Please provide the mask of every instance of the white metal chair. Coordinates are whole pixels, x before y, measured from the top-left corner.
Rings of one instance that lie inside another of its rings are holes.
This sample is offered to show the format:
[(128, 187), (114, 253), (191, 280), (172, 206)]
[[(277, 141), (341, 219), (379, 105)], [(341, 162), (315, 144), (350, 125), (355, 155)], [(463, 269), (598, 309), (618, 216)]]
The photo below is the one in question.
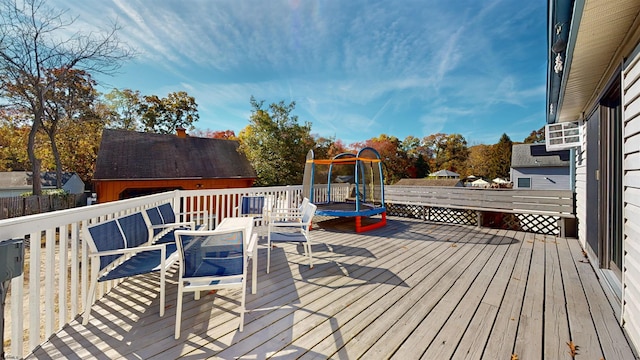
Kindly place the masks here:
[(236, 208), (239, 216), (248, 217), (253, 217), (255, 225), (258, 226), (265, 218), (266, 206), (268, 206), (269, 201), (266, 196), (261, 195), (259, 196), (243, 196), (240, 201), (239, 205)]
[(247, 267), (247, 247), (252, 247), (256, 244), (246, 244), (244, 238), (244, 228), (204, 231), (179, 230), (175, 232), (177, 246), (179, 254), (179, 273), (175, 333), (175, 340), (180, 338), (183, 297), (183, 292), (195, 292), (195, 300), (199, 299), (201, 291), (216, 289), (241, 288), (242, 292), (240, 304), (240, 320), (239, 331), (243, 331), (246, 293)]
[[(312, 222), (317, 206), (307, 201), (301, 213), (280, 218), (272, 218), (268, 223), (268, 232), (267, 273), (270, 271), (270, 255), (272, 247), (272, 243), (277, 242), (294, 242), (303, 244), (305, 254), (309, 259), (309, 267), (313, 268), (311, 244), (309, 233), (312, 226)], [(275, 230), (285, 228), (294, 229), (290, 232), (279, 232)]]
[(299, 206), (294, 208), (283, 208), (275, 206), (271, 207), (268, 211), (268, 219), (272, 219), (275, 221), (283, 221), (289, 218), (300, 218), (303, 211), (309, 202), (309, 199), (305, 197)]

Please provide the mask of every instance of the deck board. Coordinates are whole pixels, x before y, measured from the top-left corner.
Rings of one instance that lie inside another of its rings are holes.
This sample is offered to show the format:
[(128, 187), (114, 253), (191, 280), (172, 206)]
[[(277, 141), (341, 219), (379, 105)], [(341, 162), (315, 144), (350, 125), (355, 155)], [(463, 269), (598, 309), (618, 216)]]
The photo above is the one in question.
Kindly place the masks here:
[(244, 331), (238, 332), (237, 306), (241, 292), (232, 290), (204, 294), (197, 302), (191, 294), (185, 294), (181, 338), (174, 341), (175, 308), (177, 292), (175, 268), (167, 284), (167, 304), (164, 318), (158, 316), (158, 277), (152, 274), (129, 279), (116, 286), (93, 306), (91, 322), (86, 327), (74, 320), (36, 350), (29, 358), (109, 359), (124, 358), (160, 359), (183, 358), (303, 359), (336, 358), (509, 359), (513, 353), (520, 358), (570, 359), (568, 342), (573, 341), (578, 347), (578, 358), (633, 359), (633, 354), (591, 265), (584, 261), (577, 240), (512, 231), (435, 223), (390, 217), (386, 227), (361, 234), (355, 234), (349, 225), (328, 223), (313, 231), (314, 268), (310, 269), (300, 246), (280, 243), (272, 252), (271, 272), (266, 275), (266, 249), (262, 243), (258, 253), (258, 294), (248, 292)]
[[(620, 328), (618, 322), (599, 282), (591, 266), (588, 262), (581, 262), (584, 258), (581, 254), (581, 250), (578, 243), (573, 242), (569, 242), (573, 258), (577, 268), (585, 292), (589, 307), (598, 337), (599, 343), (605, 359), (620, 359), (633, 358), (633, 354), (628, 346), (625, 346), (627, 339), (617, 330)], [(582, 347), (580, 353), (583, 353), (584, 349)]]
[(505, 267), (512, 269), (506, 290), (501, 294), (502, 296), (495, 322), (492, 327), (491, 334), (485, 347), (483, 353), (483, 358), (492, 359), (509, 359), (514, 352), (515, 339), (518, 328), (520, 315), (527, 283), (528, 274), (530, 267), (533, 243), (531, 234), (518, 233), (515, 238), (519, 243), (518, 253), (512, 264), (504, 264)]
[(543, 242), (545, 250), (545, 279), (544, 302), (545, 306), (544, 317), (544, 340), (543, 349), (545, 358), (566, 359), (571, 360), (572, 356), (570, 354), (568, 345), (571, 341), (569, 330), (563, 279), (558, 250), (558, 241), (553, 236), (545, 236), (539, 240)]

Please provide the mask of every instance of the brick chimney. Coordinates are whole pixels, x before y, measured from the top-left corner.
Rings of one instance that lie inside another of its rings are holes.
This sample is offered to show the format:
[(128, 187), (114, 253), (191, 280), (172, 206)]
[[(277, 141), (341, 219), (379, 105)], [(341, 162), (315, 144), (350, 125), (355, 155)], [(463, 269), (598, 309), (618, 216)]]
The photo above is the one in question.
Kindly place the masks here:
[(176, 133), (177, 137), (182, 138), (187, 138), (186, 129), (182, 127), (177, 127), (176, 129)]

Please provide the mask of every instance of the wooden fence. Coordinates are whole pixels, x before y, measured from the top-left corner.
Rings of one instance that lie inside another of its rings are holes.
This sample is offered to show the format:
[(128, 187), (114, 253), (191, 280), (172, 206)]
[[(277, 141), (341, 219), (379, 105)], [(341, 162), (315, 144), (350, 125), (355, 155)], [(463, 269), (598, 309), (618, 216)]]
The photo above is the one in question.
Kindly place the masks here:
[(86, 205), (86, 194), (68, 194), (62, 195), (23, 196), (0, 198), (0, 219), (4, 219), (53, 211), (66, 209)]

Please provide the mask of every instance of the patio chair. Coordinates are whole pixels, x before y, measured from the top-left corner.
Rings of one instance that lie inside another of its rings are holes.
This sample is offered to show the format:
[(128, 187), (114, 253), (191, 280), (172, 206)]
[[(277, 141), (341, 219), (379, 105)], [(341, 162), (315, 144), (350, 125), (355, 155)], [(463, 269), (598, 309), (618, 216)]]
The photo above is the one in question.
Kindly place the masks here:
[[(309, 234), (312, 225), (312, 221), (316, 211), (317, 206), (309, 202), (307, 202), (301, 213), (297, 215), (292, 215), (280, 220), (275, 218), (268, 221), (268, 234), (267, 239), (268, 243), (267, 262), (267, 274), (270, 270), (270, 255), (272, 248), (272, 243), (277, 242), (289, 242), (300, 243), (303, 245), (305, 254), (309, 259), (309, 267), (313, 268), (311, 245)], [(287, 228), (295, 231), (283, 232), (277, 231), (277, 230)]]
[(236, 209), (239, 216), (244, 217), (254, 217), (254, 224), (258, 227), (265, 218), (266, 208), (270, 202), (266, 196), (259, 195), (261, 196), (243, 196), (240, 201), (240, 203)]
[(183, 292), (194, 292), (196, 301), (200, 298), (200, 292), (207, 290), (233, 288), (241, 288), (242, 292), (240, 303), (240, 320), (239, 331), (243, 331), (246, 291), (247, 267), (247, 247), (252, 247), (256, 244), (245, 244), (244, 235), (244, 228), (223, 230), (177, 230), (175, 234), (179, 257), (179, 273), (177, 303), (176, 311), (175, 340), (180, 338), (183, 297)]
[(175, 240), (174, 231), (180, 229), (197, 229), (201, 230), (206, 229), (205, 225), (196, 226), (196, 220), (201, 223), (203, 218), (207, 218), (208, 216), (206, 211), (200, 212), (196, 212), (192, 215), (193, 219), (192, 221), (186, 221), (178, 222), (177, 218), (171, 203), (163, 203), (163, 204), (146, 209), (146, 214), (150, 221), (153, 232), (153, 243), (173, 243)]
[(294, 208), (290, 208), (272, 207), (268, 212), (268, 218), (277, 221), (283, 221), (289, 218), (294, 218), (292, 219), (300, 218), (304, 209), (305, 209), (306, 205), (310, 202), (308, 198), (305, 197), (299, 206)]

